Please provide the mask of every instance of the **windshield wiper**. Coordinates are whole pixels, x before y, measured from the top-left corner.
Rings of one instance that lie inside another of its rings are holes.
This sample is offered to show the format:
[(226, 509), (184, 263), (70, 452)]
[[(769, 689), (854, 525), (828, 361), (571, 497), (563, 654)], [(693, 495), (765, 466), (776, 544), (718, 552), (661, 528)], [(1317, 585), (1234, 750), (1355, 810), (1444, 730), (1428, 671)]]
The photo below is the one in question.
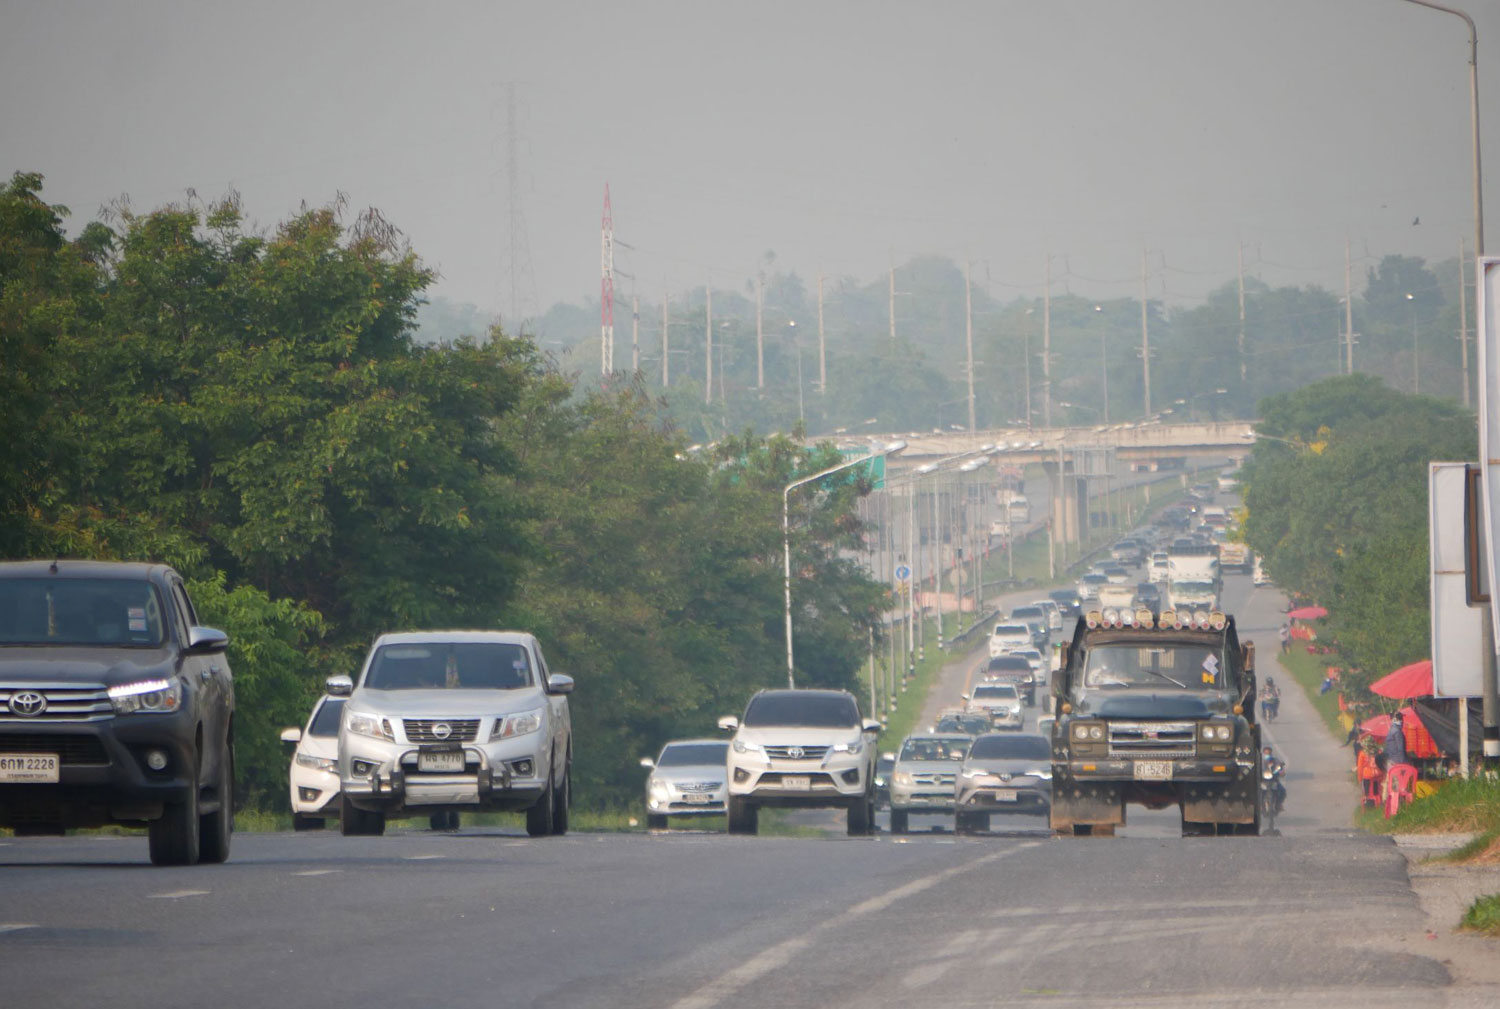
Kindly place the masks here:
[(1147, 669), (1143, 671), (1155, 676), (1162, 678), (1174, 684), (1183, 689), (1187, 689), (1187, 685), (1170, 676), (1155, 669)]

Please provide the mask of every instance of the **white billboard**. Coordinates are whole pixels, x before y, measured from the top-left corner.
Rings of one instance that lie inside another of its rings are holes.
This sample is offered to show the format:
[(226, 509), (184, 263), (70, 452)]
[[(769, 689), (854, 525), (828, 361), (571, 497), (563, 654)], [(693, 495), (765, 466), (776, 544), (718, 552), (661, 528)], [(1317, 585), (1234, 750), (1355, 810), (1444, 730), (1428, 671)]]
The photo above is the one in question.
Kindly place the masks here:
[(1434, 462), (1430, 464), (1429, 497), (1431, 652), (1435, 695), (1441, 697), (1476, 697), (1482, 693), (1482, 660), (1483, 638), (1481, 610), (1467, 604), (1465, 561), (1465, 503), (1467, 466), (1463, 463)]

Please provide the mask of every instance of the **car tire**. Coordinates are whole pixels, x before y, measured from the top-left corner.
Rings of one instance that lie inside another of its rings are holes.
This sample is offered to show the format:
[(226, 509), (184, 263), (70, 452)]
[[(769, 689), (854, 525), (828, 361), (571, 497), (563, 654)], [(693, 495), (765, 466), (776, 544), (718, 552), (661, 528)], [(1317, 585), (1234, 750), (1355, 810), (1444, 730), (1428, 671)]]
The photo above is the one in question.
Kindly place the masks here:
[(742, 798), (731, 796), (729, 800), (727, 822), (727, 832), (733, 834), (741, 834), (756, 835), (758, 830), (758, 810)]
[(150, 822), (148, 832), (150, 859), (155, 866), (179, 866), (196, 864), (199, 858), (200, 846), (200, 829), (198, 768), (194, 766), (186, 796), (182, 802), (165, 805), (162, 816)]
[(565, 765), (561, 787), (554, 790), (552, 833), (556, 836), (561, 836), (567, 834), (569, 827), (569, 814), (571, 803), (571, 764), (569, 760)]
[(892, 834), (907, 834), (909, 830), (909, 814), (904, 810), (898, 810), (892, 809), (890, 815), (890, 830)]
[(232, 747), (227, 742), (220, 752), (218, 780), (215, 790), (219, 805), (215, 811), (200, 816), (199, 833), (199, 859), (200, 863), (221, 864), (228, 860), (231, 848), (233, 828), (234, 774), (234, 759)]
[(293, 814), (292, 824), (294, 832), (301, 832), (321, 829), (325, 826), (325, 822), (323, 818), (306, 816), (302, 814)]
[(554, 787), (549, 766), (549, 775), (547, 783), (542, 794), (531, 808), (526, 811), (526, 829), (529, 836), (534, 837), (550, 836), (553, 832)]
[(367, 811), (359, 809), (352, 804), (346, 801), (342, 809), (340, 823), (343, 836), (382, 836), (385, 828), (385, 815), (377, 811)]
[(870, 834), (873, 826), (873, 799), (868, 796), (863, 796), (850, 804), (847, 811), (846, 830), (848, 836), (861, 836)]
[(646, 825), (648, 829), (655, 830), (662, 830), (667, 829), (668, 823), (668, 817), (664, 814), (647, 814), (646, 819)]
[(430, 829), (434, 831), (453, 831), (458, 829), (460, 825), (460, 812), (450, 810), (437, 812), (430, 815), (429, 820)]

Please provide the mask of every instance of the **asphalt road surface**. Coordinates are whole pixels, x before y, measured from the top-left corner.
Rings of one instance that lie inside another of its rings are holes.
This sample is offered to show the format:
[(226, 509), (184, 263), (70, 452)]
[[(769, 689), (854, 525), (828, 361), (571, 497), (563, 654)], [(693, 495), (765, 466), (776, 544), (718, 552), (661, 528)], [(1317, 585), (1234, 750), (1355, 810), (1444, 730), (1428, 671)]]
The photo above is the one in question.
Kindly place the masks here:
[[(950, 833), (825, 839), (736, 837), (688, 831), (535, 839), (487, 828), (444, 834), (399, 829), (382, 838), (342, 838), (335, 832), (236, 836), (233, 860), (223, 867), (151, 868), (142, 836), (0, 839), (0, 1006), (11, 1009), (105, 1005), (118, 1009), (194, 1006), (447, 1007), (452, 1006), (746, 1009), (1021, 1006), (1496, 1006), (1500, 991), (1456, 976), (1430, 952), (1428, 921), (1413, 896), (1405, 859), (1390, 841), (1348, 829), (1355, 795), (1342, 754), (1297, 692), (1288, 688), (1273, 733), (1293, 772), (1282, 837), (1178, 838), (1175, 814), (1136, 815), (1117, 838), (1050, 838), (1037, 820), (997, 817), (990, 835), (959, 838)], [(1281, 599), (1231, 576), (1225, 597), (1261, 648), (1261, 669), (1272, 672)]]

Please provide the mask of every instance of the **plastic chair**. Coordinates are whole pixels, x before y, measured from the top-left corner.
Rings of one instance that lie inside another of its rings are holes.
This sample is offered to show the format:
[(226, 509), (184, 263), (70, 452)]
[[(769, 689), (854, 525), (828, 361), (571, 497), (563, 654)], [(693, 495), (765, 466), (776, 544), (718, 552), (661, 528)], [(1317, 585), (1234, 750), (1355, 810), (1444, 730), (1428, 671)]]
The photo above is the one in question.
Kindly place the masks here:
[(1413, 786), (1417, 776), (1416, 766), (1409, 764), (1396, 764), (1389, 767), (1387, 772), (1385, 816), (1388, 820), (1399, 811), (1402, 801), (1411, 802), (1413, 798)]

